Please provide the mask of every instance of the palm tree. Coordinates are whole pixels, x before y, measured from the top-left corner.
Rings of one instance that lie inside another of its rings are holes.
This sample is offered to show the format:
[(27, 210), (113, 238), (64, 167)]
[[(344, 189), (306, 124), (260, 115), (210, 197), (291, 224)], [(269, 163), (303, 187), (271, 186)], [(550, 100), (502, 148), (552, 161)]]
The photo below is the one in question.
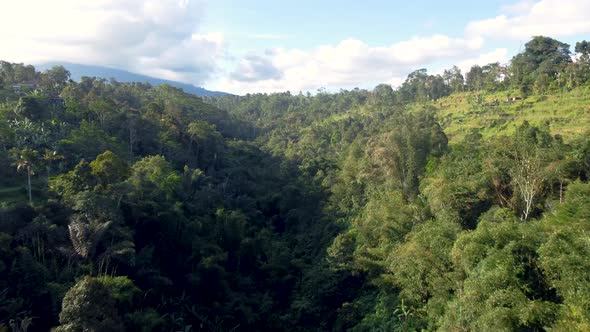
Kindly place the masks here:
[(57, 153), (57, 151), (53, 150), (45, 149), (45, 151), (42, 157), (42, 159), (46, 162), (47, 178), (48, 182), (50, 176), (51, 166), (52, 162), (57, 161), (64, 159), (64, 156)]
[(33, 164), (36, 159), (38, 155), (38, 152), (28, 147), (19, 150), (13, 150), (12, 153), (15, 160), (14, 164), (17, 168), (17, 171), (23, 171), (23, 170), (27, 172), (27, 183), (29, 203), (32, 204), (32, 193), (31, 176), (34, 175)]

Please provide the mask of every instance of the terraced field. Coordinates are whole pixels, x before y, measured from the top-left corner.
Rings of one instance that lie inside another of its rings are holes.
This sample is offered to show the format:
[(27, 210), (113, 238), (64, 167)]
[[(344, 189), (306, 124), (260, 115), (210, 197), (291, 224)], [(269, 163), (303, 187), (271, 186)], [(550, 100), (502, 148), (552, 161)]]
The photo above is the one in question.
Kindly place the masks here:
[(5, 203), (9, 204), (18, 202), (19, 201), (27, 201), (26, 194), (26, 189), (22, 186), (11, 186), (9, 187), (0, 187), (0, 203)]
[(495, 93), (462, 93), (443, 98), (429, 104), (438, 110), (439, 120), (452, 143), (461, 140), (472, 128), (479, 129), (484, 137), (510, 134), (516, 127), (525, 121), (535, 125), (548, 125), (552, 133), (561, 135), (566, 141), (578, 135), (590, 132), (590, 89), (578, 89), (568, 92), (543, 95), (531, 95), (524, 99), (508, 100), (514, 97), (519, 97), (518, 93), (503, 92)]

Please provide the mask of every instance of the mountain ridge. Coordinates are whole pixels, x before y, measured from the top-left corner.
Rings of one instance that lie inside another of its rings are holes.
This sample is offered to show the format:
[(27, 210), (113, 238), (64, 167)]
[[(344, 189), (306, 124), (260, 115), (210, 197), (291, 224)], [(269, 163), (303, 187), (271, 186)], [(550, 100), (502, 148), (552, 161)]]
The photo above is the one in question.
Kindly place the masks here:
[(107, 79), (113, 78), (120, 82), (145, 82), (155, 86), (167, 84), (181, 89), (188, 93), (202, 97), (232, 95), (226, 92), (209, 90), (187, 83), (178, 82), (140, 74), (117, 68), (103, 66), (87, 65), (76, 63), (55, 61), (35, 65), (37, 70), (44, 71), (55, 66), (63, 66), (70, 72), (72, 81), (80, 81), (81, 77), (85, 76), (90, 77), (99, 77)]

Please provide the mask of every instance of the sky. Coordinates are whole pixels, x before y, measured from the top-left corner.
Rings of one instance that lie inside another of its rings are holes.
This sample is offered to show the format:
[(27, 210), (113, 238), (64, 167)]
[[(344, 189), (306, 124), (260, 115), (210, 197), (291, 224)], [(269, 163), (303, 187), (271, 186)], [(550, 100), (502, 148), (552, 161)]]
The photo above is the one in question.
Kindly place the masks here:
[(507, 63), (535, 35), (549, 36), (574, 46), (577, 41), (590, 38), (590, 0), (414, 0), (408, 1), (386, 0), (158, 0), (0, 0), (0, 60), (37, 64), (54, 61), (64, 61), (84, 64), (109, 66), (147, 75), (190, 83), (210, 89), (238, 94), (289, 91), (293, 93), (310, 91), (361, 88), (371, 89), (382, 82), (398, 87), (413, 70), (424, 68), (435, 74), (456, 65), (465, 72), (474, 64), (484, 65), (491, 62)]

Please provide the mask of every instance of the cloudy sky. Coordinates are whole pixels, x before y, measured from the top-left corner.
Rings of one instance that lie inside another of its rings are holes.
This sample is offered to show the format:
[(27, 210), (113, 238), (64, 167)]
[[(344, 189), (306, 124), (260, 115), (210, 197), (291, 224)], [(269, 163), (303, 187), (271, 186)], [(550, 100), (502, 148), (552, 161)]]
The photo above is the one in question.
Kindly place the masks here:
[(505, 64), (534, 35), (547, 35), (571, 44), (590, 37), (590, 0), (445, 0), (361, 0), (85, 0), (0, 0), (2, 7), (0, 15), (0, 59), (14, 62), (37, 63), (60, 61), (109, 66), (158, 77), (186, 82), (212, 89), (239, 94), (254, 92), (331, 90), (373, 87), (381, 82), (398, 86), (413, 69), (426, 68), (434, 74), (455, 64), (466, 70), (472, 65), (499, 61)]

